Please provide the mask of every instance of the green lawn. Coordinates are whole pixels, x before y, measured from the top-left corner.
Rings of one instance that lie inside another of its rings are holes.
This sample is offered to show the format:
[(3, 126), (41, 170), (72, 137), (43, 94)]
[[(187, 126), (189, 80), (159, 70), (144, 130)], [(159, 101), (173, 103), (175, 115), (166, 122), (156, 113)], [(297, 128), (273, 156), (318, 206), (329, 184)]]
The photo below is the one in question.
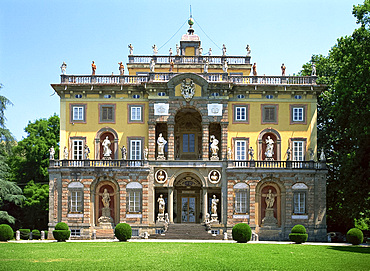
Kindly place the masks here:
[(0, 270), (143, 270), (215, 270), (298, 270), (370, 270), (370, 247), (343, 246), (339, 247), (329, 246), (266, 244), (208, 243), (184, 243), (94, 242), (89, 243), (66, 242), (62, 243), (0, 243)]

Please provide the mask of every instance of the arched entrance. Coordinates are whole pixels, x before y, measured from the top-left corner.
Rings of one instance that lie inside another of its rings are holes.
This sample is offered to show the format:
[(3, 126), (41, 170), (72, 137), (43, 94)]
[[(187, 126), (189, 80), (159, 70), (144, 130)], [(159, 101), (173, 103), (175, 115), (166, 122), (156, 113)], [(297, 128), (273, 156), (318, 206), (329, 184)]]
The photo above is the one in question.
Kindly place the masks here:
[(183, 108), (178, 111), (175, 117), (175, 159), (186, 160), (194, 160), (201, 159), (202, 155), (202, 117), (198, 111), (192, 108)]

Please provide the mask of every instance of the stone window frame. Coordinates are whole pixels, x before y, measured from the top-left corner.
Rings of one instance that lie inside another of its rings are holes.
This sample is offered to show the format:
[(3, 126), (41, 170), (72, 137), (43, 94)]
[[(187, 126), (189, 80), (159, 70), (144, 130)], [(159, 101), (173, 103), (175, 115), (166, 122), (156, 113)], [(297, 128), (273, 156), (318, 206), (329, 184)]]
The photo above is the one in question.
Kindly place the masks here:
[[(306, 184), (302, 183), (297, 183), (292, 186), (293, 193), (292, 204), (292, 214), (295, 215), (307, 215), (307, 201), (308, 191), (308, 187)], [(300, 211), (296, 212), (296, 195), (304, 195), (304, 201), (303, 208), (304, 208), (303, 212)]]
[[(250, 105), (249, 104), (241, 103), (236, 103), (232, 105), (232, 110), (233, 114), (232, 121), (233, 119), (233, 124), (249, 124), (250, 109)], [(244, 120), (238, 120), (237, 118), (237, 114), (236, 112), (237, 108), (245, 108), (245, 115), (246, 119)]]
[[(234, 137), (232, 138), (233, 146), (233, 160), (242, 161), (247, 161), (249, 160), (249, 156), (248, 152), (249, 148), (249, 138), (245, 137)], [(237, 155), (236, 142), (238, 141), (244, 141), (246, 142), (245, 155), (245, 160), (237, 160)]]
[[(296, 137), (298, 138), (291, 138), (289, 139), (289, 143), (291, 151), (291, 160), (294, 161), (306, 161), (306, 157), (307, 149), (306, 151), (307, 145), (307, 138), (303, 138), (299, 137), (300, 138)], [(303, 142), (303, 152), (302, 156), (303, 160), (295, 160), (296, 158), (294, 152), (295, 154), (294, 147), (294, 142)]]
[[(69, 139), (70, 143), (70, 147), (69, 158), (72, 160), (84, 160), (84, 147), (86, 143), (86, 137), (70, 137)], [(74, 152), (74, 141), (82, 141), (81, 159), (75, 159)]]
[[(278, 124), (278, 120), (279, 106), (278, 104), (261, 104), (261, 124)], [(268, 121), (265, 119), (266, 111), (265, 113), (266, 108), (274, 108), (275, 119), (272, 121)]]
[[(78, 123), (86, 123), (87, 105), (86, 103), (71, 103), (70, 105), (69, 103), (70, 111), (69, 109), (70, 115), (70, 122), (71, 124)], [(81, 108), (82, 106), (82, 110), (83, 114), (82, 119), (74, 119), (74, 112), (75, 108)]]
[[(68, 192), (68, 214), (83, 214), (84, 208), (84, 187), (82, 183), (78, 181), (73, 181), (67, 186)], [(74, 200), (73, 202), (74, 197), (73, 193), (77, 193), (77, 197), (80, 197), (80, 201), (76, 200), (77, 204), (73, 206)], [(72, 207), (76, 207), (75, 211)]]
[[(108, 123), (115, 124), (116, 122), (116, 104), (112, 103), (99, 103), (99, 124), (102, 123)], [(104, 120), (103, 117), (103, 108), (112, 108), (112, 119), (110, 120)]]
[[(249, 208), (250, 206), (250, 189), (249, 185), (243, 182), (239, 182), (233, 186), (234, 198), (234, 202), (233, 207), (234, 205), (233, 211), (234, 209), (234, 214), (238, 215), (242, 215), (249, 214), (250, 210)], [(244, 211), (242, 210), (237, 210), (237, 194), (240, 193), (245, 193), (245, 212), (237, 212), (240, 211)]]
[[(128, 154), (127, 152), (129, 160), (142, 160), (143, 158), (143, 151), (144, 147), (145, 139), (144, 137), (127, 137), (127, 142), (128, 150), (127, 148)], [(142, 142), (141, 143), (140, 148), (140, 158), (142, 159), (132, 159), (131, 156), (132, 156), (131, 149), (131, 141), (133, 141), (133, 140)]]
[[(143, 124), (144, 122), (145, 116), (144, 118), (145, 108), (145, 104), (138, 104), (134, 103), (136, 104), (129, 104), (127, 105), (128, 111), (128, 123), (131, 124), (137, 123), (139, 124)], [(132, 108), (136, 108), (139, 107), (141, 108), (141, 113), (140, 120), (133, 120), (131, 114), (131, 112)]]
[[(307, 104), (292, 104), (289, 106), (290, 112), (290, 123), (291, 125), (298, 124), (303, 124), (303, 125), (307, 124), (307, 108), (308, 108)], [(293, 120), (293, 115), (295, 107), (296, 108), (302, 108), (303, 110), (303, 120), (301, 121), (297, 121)]]
[[(127, 204), (127, 214), (141, 214), (142, 212), (142, 204), (143, 188), (142, 184), (141, 184), (138, 182), (130, 182), (126, 187), (127, 198), (126, 196)], [(138, 210), (130, 210), (131, 206), (131, 200), (130, 202), (131, 197), (131, 193), (135, 193), (139, 199), (139, 203), (138, 201), (139, 206)]]

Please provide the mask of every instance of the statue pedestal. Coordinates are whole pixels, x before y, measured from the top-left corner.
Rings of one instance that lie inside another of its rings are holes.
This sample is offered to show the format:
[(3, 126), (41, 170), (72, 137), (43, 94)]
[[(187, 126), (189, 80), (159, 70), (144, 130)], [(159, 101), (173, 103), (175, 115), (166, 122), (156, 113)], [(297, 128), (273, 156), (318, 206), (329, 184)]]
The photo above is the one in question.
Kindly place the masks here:
[(267, 208), (265, 211), (265, 216), (262, 221), (262, 225), (265, 227), (276, 227), (277, 225), (277, 220), (274, 216), (274, 209), (272, 208)]
[(219, 221), (218, 222), (218, 218), (217, 214), (211, 214), (211, 219), (210, 223), (218, 223)]
[(112, 227), (113, 220), (111, 216), (110, 215), (110, 208), (108, 207), (103, 207), (102, 212), (102, 216), (98, 218), (99, 226), (106, 229), (111, 229)]
[(212, 155), (210, 159), (210, 160), (214, 161), (218, 161), (219, 159), (220, 158), (216, 155)]
[(159, 155), (157, 158), (157, 160), (165, 160), (166, 159), (164, 155)]
[(157, 223), (160, 222), (165, 222), (164, 215), (164, 214), (159, 213), (157, 217)]
[(112, 160), (110, 156), (104, 156), (102, 160)]

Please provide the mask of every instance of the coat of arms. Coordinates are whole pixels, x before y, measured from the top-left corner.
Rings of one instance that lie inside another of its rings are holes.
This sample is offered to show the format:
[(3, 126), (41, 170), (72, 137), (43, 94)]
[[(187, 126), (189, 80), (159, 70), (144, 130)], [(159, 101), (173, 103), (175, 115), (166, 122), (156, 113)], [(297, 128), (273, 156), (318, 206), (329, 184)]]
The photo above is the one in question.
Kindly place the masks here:
[(183, 80), (181, 86), (181, 93), (185, 100), (188, 102), (191, 100), (195, 93), (195, 85), (192, 79), (187, 78)]

